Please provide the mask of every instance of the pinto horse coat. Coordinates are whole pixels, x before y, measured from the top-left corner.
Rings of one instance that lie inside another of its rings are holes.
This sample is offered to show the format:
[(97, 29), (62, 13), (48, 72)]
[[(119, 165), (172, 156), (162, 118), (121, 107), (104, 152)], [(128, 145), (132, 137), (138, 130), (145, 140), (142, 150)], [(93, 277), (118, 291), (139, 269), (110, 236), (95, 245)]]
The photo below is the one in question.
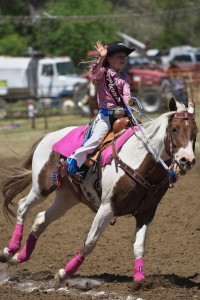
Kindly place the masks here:
[(84, 181), (77, 190), (68, 176), (64, 177), (61, 184), (55, 191), (56, 196), (52, 205), (45, 211), (37, 215), (29, 236), (24, 246), (20, 251), (24, 222), (31, 207), (45, 200), (52, 191), (51, 174), (59, 160), (59, 154), (52, 150), (52, 145), (72, 130), (72, 126), (46, 135), (35, 143), (26, 158), (19, 166), (11, 168), (11, 176), (6, 177), (1, 183), (1, 187), (4, 198), (4, 211), (7, 215), (12, 212), (9, 206), (15, 196), (22, 191), (32, 182), (32, 186), (28, 195), (19, 201), (17, 215), (16, 226), (8, 246), (3, 249), (0, 255), (0, 261), (16, 264), (25, 262), (30, 258), (39, 237), (49, 224), (60, 217), (74, 206), (80, 203), (81, 193), (97, 211), (84, 243), (78, 254), (63, 268), (58, 271), (56, 278), (60, 280), (73, 275), (95, 247), (98, 240), (102, 233), (114, 217), (130, 214), (136, 218), (136, 229), (134, 247), (134, 281), (144, 279), (144, 247), (147, 230), (155, 214), (157, 206), (169, 187), (168, 168), (171, 164), (179, 175), (185, 174), (195, 164), (194, 146), (197, 130), (194, 114), (194, 102), (189, 103), (188, 109), (180, 106), (171, 98), (170, 107), (170, 112), (163, 114), (159, 118), (143, 124), (140, 129), (126, 141), (118, 152), (118, 156), (102, 168), (102, 176), (101, 185), (102, 189), (101, 198), (94, 187), (98, 175), (93, 171), (89, 178)]

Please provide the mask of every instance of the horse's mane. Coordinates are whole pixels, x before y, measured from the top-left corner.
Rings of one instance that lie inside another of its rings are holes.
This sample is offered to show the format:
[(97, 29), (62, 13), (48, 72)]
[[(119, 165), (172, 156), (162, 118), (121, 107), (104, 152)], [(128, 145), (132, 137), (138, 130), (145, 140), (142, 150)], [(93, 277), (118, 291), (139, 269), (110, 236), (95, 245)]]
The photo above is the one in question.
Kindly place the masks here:
[[(166, 133), (166, 129), (169, 121), (169, 117), (174, 114), (175, 114), (175, 111), (171, 111), (164, 114), (163, 114), (157, 118), (147, 122), (143, 123), (141, 127), (142, 127), (143, 130), (136, 133), (137, 137), (141, 139), (146, 143), (146, 140), (148, 140), (150, 144), (150, 146), (151, 144), (158, 154), (162, 148), (163, 150), (164, 137), (165, 139)], [(151, 151), (152, 149), (150, 148), (149, 150)]]

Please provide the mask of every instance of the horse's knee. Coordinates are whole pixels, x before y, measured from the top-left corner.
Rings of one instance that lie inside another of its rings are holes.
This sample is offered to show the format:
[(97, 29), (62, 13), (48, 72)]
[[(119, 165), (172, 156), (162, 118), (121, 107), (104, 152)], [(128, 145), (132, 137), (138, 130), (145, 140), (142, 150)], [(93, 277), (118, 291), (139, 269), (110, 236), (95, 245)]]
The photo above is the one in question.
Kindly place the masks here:
[(17, 217), (17, 222), (22, 223), (23, 223), (26, 216), (31, 207), (32, 207), (37, 203), (41, 201), (41, 195), (38, 194), (38, 196), (32, 189), (29, 194), (24, 198), (20, 200), (18, 204)]
[(24, 217), (27, 210), (27, 205), (26, 203), (27, 197), (20, 199), (18, 203), (17, 217), (17, 221), (22, 223), (24, 221)]
[(46, 226), (45, 223), (46, 225), (45, 220), (45, 211), (43, 212), (38, 213), (35, 219), (34, 223), (32, 227), (32, 231), (34, 234), (34, 235), (38, 237), (44, 230)]
[(90, 240), (86, 240), (84, 243), (83, 247), (81, 249), (81, 251), (80, 251), (83, 256), (87, 256), (88, 255), (92, 252), (96, 245), (97, 241), (98, 240), (92, 239)]

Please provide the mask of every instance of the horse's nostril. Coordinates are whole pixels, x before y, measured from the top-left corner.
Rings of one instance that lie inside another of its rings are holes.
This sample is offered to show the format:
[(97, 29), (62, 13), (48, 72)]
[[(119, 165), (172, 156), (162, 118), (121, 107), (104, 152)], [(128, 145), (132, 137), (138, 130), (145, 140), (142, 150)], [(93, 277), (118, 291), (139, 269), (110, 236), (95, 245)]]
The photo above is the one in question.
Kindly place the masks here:
[(184, 170), (192, 168), (192, 167), (195, 163), (196, 162), (195, 159), (190, 160), (185, 158), (186, 157), (182, 157), (179, 162), (181, 168)]
[(180, 163), (183, 165), (187, 164), (188, 160), (184, 157), (180, 159)]

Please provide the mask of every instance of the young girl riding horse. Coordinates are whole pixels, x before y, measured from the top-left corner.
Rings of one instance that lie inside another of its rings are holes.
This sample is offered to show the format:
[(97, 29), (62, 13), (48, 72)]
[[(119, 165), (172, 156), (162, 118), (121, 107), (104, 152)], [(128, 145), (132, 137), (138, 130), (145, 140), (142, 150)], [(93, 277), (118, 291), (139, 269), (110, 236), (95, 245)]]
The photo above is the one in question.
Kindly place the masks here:
[(126, 57), (135, 50), (124, 46), (121, 42), (115, 41), (107, 45), (103, 46), (101, 41), (98, 41), (95, 47), (99, 54), (99, 56), (96, 62), (91, 68), (91, 79), (96, 80), (97, 98), (99, 112), (93, 124), (91, 137), (78, 149), (68, 158), (66, 162), (70, 175), (72, 175), (79, 172), (80, 168), (86, 160), (88, 154), (92, 154), (101, 143), (111, 128), (113, 120), (114, 120), (117, 113), (124, 113), (124, 115), (128, 115), (127, 105), (131, 105), (132, 103), (130, 88), (128, 77), (122, 70), (126, 63)]

